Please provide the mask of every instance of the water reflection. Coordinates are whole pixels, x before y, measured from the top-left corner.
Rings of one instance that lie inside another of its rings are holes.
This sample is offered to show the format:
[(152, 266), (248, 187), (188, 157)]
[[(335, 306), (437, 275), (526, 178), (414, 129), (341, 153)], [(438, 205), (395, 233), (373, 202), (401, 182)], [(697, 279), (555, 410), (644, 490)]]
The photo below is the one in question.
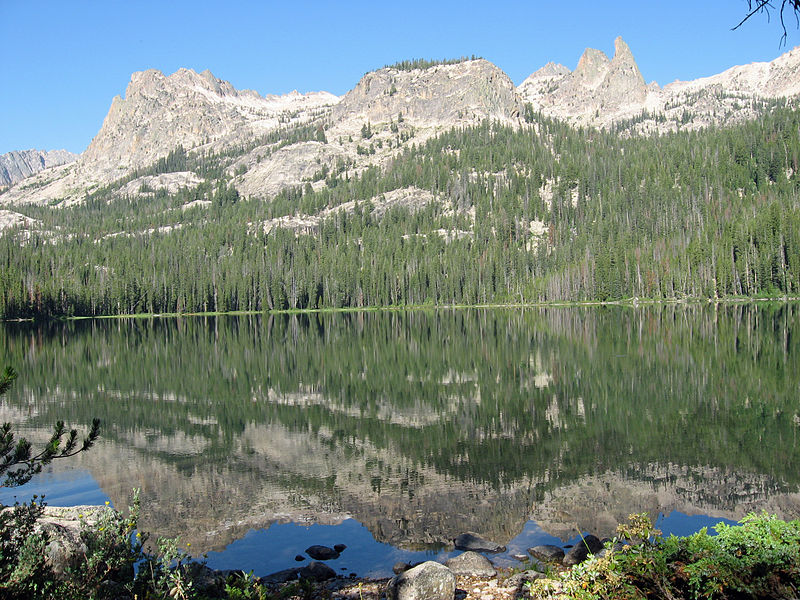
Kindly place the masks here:
[(252, 531), (287, 523), (334, 525), (356, 518), (378, 542), (409, 551), (440, 552), (461, 531), (474, 530), (504, 544), (518, 536), (532, 518), (544, 532), (567, 541), (579, 528), (605, 535), (631, 512), (682, 513), (736, 519), (763, 507), (788, 519), (800, 516), (797, 396), (800, 388), (797, 305), (621, 308), (550, 308), (537, 310), (376, 313), (200, 319), (88, 321), (40, 325), (6, 324), (0, 342), (0, 364), (14, 365), (21, 378), (4, 405), (2, 418), (21, 424), (32, 435), (42, 435), (59, 417), (86, 428), (94, 415), (104, 420), (103, 443), (69, 466), (87, 470), (116, 505), (125, 506), (131, 487), (142, 487), (145, 527), (158, 535), (180, 535), (194, 547), (218, 552)]

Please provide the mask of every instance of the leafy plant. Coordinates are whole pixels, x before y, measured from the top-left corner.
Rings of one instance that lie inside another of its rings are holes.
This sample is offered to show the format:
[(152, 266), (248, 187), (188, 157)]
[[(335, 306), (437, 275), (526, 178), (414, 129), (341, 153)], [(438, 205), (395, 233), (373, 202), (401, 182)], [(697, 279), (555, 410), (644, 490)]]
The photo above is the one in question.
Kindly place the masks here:
[(767, 514), (749, 515), (735, 527), (721, 523), (715, 526), (717, 536), (710, 536), (705, 529), (691, 536), (662, 538), (645, 514), (631, 515), (628, 524), (619, 527), (620, 536), (632, 543), (602, 557), (588, 560), (563, 573), (559, 581), (536, 581), (530, 586), (532, 597), (539, 598), (559, 597), (585, 600), (606, 598), (635, 599), (652, 598), (670, 600), (677, 598), (707, 599), (742, 598), (762, 599), (795, 596), (800, 585), (800, 521), (785, 522)]
[(43, 512), (45, 505), (42, 498), (35, 497), (27, 504), (17, 503), (13, 506), (0, 510), (0, 596), (7, 598), (39, 598), (53, 586), (51, 571), (46, 564), (44, 550), (48, 541), (47, 536), (35, 529), (36, 522)]
[(241, 572), (230, 575), (226, 581), (225, 588), (225, 593), (230, 600), (267, 600), (270, 596), (262, 585), (258, 583), (254, 576), (252, 571), (248, 572)]

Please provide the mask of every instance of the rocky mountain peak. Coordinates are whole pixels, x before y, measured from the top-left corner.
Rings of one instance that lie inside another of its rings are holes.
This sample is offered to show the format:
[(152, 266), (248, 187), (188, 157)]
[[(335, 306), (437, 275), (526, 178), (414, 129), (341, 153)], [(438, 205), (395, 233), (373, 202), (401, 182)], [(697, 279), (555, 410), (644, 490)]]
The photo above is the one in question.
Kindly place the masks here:
[(575, 77), (581, 79), (583, 83), (593, 87), (599, 85), (607, 73), (611, 62), (608, 58), (602, 51), (591, 48), (587, 48), (582, 55), (574, 72)]
[(354, 89), (347, 93), (333, 111), (333, 120), (338, 121), (357, 115), (371, 122), (388, 122), (399, 114), (421, 125), (430, 124), (444, 125), (454, 123), (461, 119), (483, 118), (512, 119), (520, 114), (520, 103), (513, 83), (503, 71), (483, 58), (451, 64), (440, 64), (425, 68), (406, 70), (390, 67), (386, 67), (366, 74), (359, 82)]
[(569, 74), (570, 72), (569, 68), (559, 63), (552, 62), (549, 62), (543, 67), (533, 73), (531, 77), (543, 78), (546, 77), (550, 78), (563, 76)]
[(644, 102), (647, 95), (647, 89), (645, 81), (628, 46), (620, 36), (615, 39), (615, 53), (603, 80), (600, 90), (603, 106), (618, 106), (624, 103), (637, 102)]
[(133, 74), (124, 99), (116, 96), (99, 133), (93, 140), (82, 157), (82, 162), (101, 169), (116, 172), (117, 177), (130, 169), (145, 166), (164, 156), (179, 145), (188, 149), (204, 144), (228, 141), (235, 143), (277, 127), (282, 113), (294, 113), (296, 118), (301, 112), (332, 102), (332, 97), (316, 95), (308, 99), (303, 96), (263, 98), (253, 91), (237, 91), (229, 82), (217, 79), (208, 69), (199, 74), (190, 69), (183, 68), (168, 76), (156, 70), (149, 70)]
[(634, 62), (634, 58), (632, 53), (629, 47), (622, 37), (618, 36), (614, 42), (615, 50), (614, 59), (621, 61), (627, 61)]

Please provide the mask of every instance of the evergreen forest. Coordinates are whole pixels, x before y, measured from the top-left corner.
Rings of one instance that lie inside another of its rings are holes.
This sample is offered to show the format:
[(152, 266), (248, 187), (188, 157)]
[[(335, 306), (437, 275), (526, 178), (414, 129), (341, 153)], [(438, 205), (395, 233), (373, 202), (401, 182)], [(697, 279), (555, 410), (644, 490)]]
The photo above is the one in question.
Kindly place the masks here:
[[(87, 195), (85, 203), (65, 208), (24, 205), (13, 209), (41, 222), (37, 228), (12, 230), (0, 238), (0, 313), (4, 318), (311, 309), (380, 306), (514, 304), (559, 301), (757, 297), (797, 297), (800, 286), (800, 111), (785, 101), (758, 102), (762, 117), (730, 128), (710, 128), (637, 138), (624, 132), (576, 128), (526, 109), (524, 126), (514, 128), (490, 121), (448, 131), (418, 144), (412, 138), (385, 168), (352, 169), (342, 164), (302, 186), (286, 188), (268, 201), (245, 198), (234, 189), (232, 163), (250, 147), (233, 148), (215, 155), (177, 149), (145, 171)], [(197, 187), (174, 193), (142, 189), (136, 196), (119, 197), (118, 189), (137, 175), (191, 170), (204, 179)], [(389, 191), (413, 187), (430, 193), (434, 199), (420, 207), (400, 206), (378, 211), (375, 205)], [(322, 127), (312, 125), (278, 131), (267, 140), (275, 149), (297, 141), (326, 138)], [(309, 230), (262, 226), (272, 218), (318, 214), (325, 208), (325, 217)], [(187, 204), (196, 200), (211, 201), (201, 206)]]

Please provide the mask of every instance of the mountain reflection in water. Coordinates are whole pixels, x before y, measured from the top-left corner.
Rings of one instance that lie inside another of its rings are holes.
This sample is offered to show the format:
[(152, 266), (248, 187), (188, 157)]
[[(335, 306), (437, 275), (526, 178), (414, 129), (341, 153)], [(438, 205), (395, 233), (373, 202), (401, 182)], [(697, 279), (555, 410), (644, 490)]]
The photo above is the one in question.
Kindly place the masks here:
[(85, 430), (95, 415), (103, 420), (102, 442), (90, 452), (54, 466), (55, 474), (75, 468), (89, 474), (116, 506), (127, 506), (131, 488), (142, 488), (144, 529), (156, 535), (179, 536), (199, 551), (220, 551), (253, 531), (276, 524), (335, 525), (354, 518), (380, 543), (406, 551), (447, 552), (452, 538), (469, 529), (506, 545), (534, 522), (546, 535), (568, 541), (579, 529), (607, 536), (630, 512), (679, 513), (733, 519), (764, 509), (786, 518), (800, 518), (800, 472), (798, 396), (800, 389), (799, 306), (726, 305), (478, 310), (127, 320), (4, 325), (0, 345), (0, 365), (14, 365), (21, 377), (0, 408), (0, 418), (20, 425), (21, 433), (41, 440), (58, 418)]

